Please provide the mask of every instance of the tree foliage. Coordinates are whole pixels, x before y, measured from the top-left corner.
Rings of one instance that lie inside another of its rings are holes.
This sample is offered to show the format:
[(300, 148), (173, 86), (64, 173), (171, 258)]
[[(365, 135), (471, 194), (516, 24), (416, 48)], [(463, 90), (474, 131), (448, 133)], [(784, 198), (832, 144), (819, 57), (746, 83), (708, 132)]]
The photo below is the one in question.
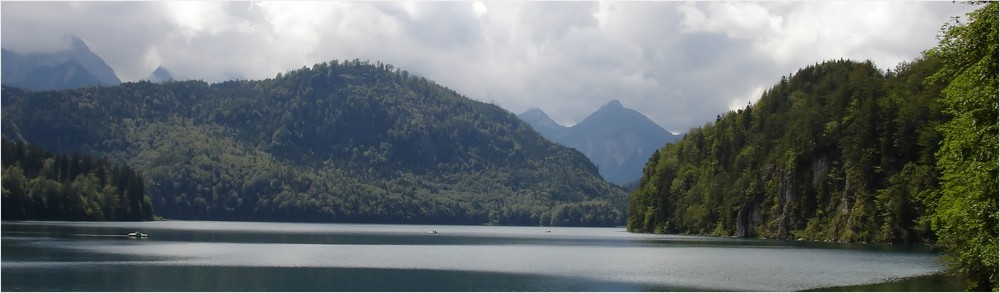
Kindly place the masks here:
[(946, 84), (943, 94), (944, 112), (953, 118), (938, 127), (943, 135), (941, 148), (937, 153), (937, 166), (941, 172), (942, 189), (934, 214), (933, 228), (947, 252), (953, 268), (969, 277), (971, 290), (998, 290), (998, 208), (998, 109), (998, 19), (997, 2), (990, 2), (982, 8), (970, 14), (968, 24), (946, 24), (939, 46), (926, 53), (941, 60), (944, 65), (928, 82)]
[(924, 213), (926, 190), (937, 185), (933, 159), (941, 135), (931, 125), (942, 119), (934, 94), (941, 88), (924, 85), (922, 80), (940, 68), (939, 62), (923, 59), (901, 65), (893, 71), (881, 72), (869, 62), (831, 61), (804, 68), (766, 91), (756, 104), (721, 116), (713, 123), (691, 130), (682, 141), (667, 145), (650, 159), (640, 184), (630, 200), (628, 228), (633, 231), (749, 236), (776, 238), (801, 238), (836, 241), (918, 242), (933, 237)]
[(36, 146), (2, 140), (2, 219), (10, 220), (152, 220), (153, 214), (149, 197), (145, 193), (142, 177), (127, 166), (112, 164), (105, 158), (96, 161), (90, 156), (77, 154), (67, 155), (63, 154), (55, 155)]
[(716, 121), (690, 131), (682, 141), (666, 145), (649, 159), (638, 187), (629, 199), (627, 229), (639, 232), (707, 234), (726, 236), (811, 239), (828, 241), (937, 243), (946, 250), (951, 268), (969, 278), (971, 290), (997, 290), (998, 194), (997, 2), (991, 2), (969, 15), (969, 23), (946, 24), (940, 45), (918, 59), (882, 73), (869, 62), (829, 61), (802, 69), (767, 90), (756, 104), (720, 116)]
[(30, 92), (12, 88), (3, 88), (3, 134), (59, 151), (77, 150), (127, 162), (143, 174), (158, 215), (181, 219), (262, 220), (341, 222), (489, 224), (542, 225), (623, 225), (626, 192), (602, 180), (595, 166), (580, 152), (548, 142), (515, 116), (497, 106), (470, 100), (447, 88), (382, 63), (355, 60), (326, 62), (259, 81), (229, 81), (215, 84), (193, 81), (159, 83), (126, 83), (116, 87), (89, 88), (65, 91)]

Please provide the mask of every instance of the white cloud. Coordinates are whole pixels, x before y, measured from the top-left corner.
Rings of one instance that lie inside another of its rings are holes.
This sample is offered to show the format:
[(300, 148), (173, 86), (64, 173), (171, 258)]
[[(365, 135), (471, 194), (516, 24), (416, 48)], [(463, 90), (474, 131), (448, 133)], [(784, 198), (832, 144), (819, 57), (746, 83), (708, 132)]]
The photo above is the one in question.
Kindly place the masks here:
[(732, 38), (752, 38), (756, 36), (774, 34), (781, 28), (783, 17), (773, 14), (759, 3), (741, 2), (707, 2), (704, 9), (695, 8), (695, 4), (689, 3), (681, 5), (679, 9), (684, 17), (680, 24), (682, 32), (721, 32)]
[(562, 124), (574, 124), (611, 99), (619, 99), (675, 133), (701, 124), (728, 110), (743, 107), (783, 76), (810, 64), (836, 58), (871, 59), (883, 69), (918, 56), (921, 51), (932, 47), (940, 25), (950, 17), (975, 9), (969, 5), (935, 2), (694, 2), (532, 2), (506, 1), (446, 2), (280, 2), (2, 2), (2, 47), (24, 51), (55, 50), (67, 47), (66, 35), (79, 35), (126, 80), (144, 79), (157, 65), (166, 65), (177, 77), (217, 81), (238, 76), (257, 79), (331, 59), (376, 59), (437, 81), (474, 99), (497, 103), (515, 113), (539, 106)]
[(478, 19), (488, 12), (488, 7), (481, 1), (476, 1), (472, 3), (473, 7), (473, 12)]

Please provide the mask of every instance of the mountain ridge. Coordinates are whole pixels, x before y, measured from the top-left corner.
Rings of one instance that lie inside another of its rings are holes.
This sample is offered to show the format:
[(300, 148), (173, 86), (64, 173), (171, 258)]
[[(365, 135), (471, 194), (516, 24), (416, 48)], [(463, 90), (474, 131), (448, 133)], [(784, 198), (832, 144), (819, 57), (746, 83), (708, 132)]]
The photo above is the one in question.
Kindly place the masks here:
[[(92, 51), (83, 40), (75, 36), (71, 36), (69, 49), (51, 53), (22, 53), (2, 48), (2, 72), (4, 85), (27, 88), (35, 90), (67, 89), (90, 85), (112, 86), (122, 83), (111, 67), (107, 65), (103, 59)], [(66, 65), (72, 61), (80, 66)], [(82, 80), (87, 82), (81, 84)]]
[(534, 108), (522, 113), (517, 116), (527, 122), (541, 134), (552, 141), (580, 150), (598, 166), (603, 177), (613, 183), (623, 185), (634, 182), (641, 177), (642, 167), (653, 152), (665, 143), (676, 140), (676, 137), (637, 111), (627, 108), (618, 99), (612, 99), (580, 122), (570, 127), (561, 126), (553, 121), (540, 109)]
[(84, 88), (61, 92), (33, 92), (3, 87), (3, 136), (17, 138), (57, 152), (80, 151), (123, 161), (143, 173), (157, 215), (178, 219), (312, 221), (327, 222), (488, 224), (509, 225), (611, 226), (624, 224), (625, 192), (601, 179), (597, 169), (582, 153), (547, 141), (510, 112), (491, 104), (474, 101), (436, 83), (380, 63), (356, 60), (326, 62), (263, 80), (242, 80), (209, 84), (195, 80), (165, 83), (131, 82), (115, 87)]
[(532, 127), (546, 138), (559, 137), (570, 128), (557, 123), (553, 120), (542, 110), (538, 108), (532, 108), (518, 115), (519, 118), (529, 123)]

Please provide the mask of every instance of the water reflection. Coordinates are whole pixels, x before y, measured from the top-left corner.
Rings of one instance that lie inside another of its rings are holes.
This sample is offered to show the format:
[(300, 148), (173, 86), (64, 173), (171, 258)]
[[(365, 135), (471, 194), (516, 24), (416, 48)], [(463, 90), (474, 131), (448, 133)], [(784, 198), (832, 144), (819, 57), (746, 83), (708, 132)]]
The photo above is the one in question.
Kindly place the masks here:
[[(138, 223), (91, 223), (27, 222), (3, 223), (2, 288), (6, 290), (193, 291), (533, 291), (795, 290), (870, 283), (933, 273), (942, 270), (937, 255), (920, 248), (832, 244), (786, 241), (734, 239), (690, 236), (630, 234), (615, 228), (572, 228), (262, 223), (169, 221)], [(115, 236), (137, 230), (150, 234), (149, 239), (130, 239)]]

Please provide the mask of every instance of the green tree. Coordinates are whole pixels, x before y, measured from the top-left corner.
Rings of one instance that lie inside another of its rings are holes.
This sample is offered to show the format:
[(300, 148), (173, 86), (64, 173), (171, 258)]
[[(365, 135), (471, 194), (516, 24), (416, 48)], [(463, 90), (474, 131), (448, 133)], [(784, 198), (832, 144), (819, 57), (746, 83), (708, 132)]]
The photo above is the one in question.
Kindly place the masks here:
[(969, 290), (998, 290), (998, 149), (998, 72), (998, 17), (997, 2), (989, 2), (983, 7), (969, 14), (967, 23), (946, 24), (938, 47), (929, 50), (927, 54), (942, 60), (944, 67), (927, 81), (946, 83), (947, 87), (943, 90), (945, 113), (952, 115), (952, 119), (938, 128), (943, 135), (936, 165), (941, 173), (942, 188), (934, 213), (933, 226), (941, 245), (945, 248), (951, 267), (969, 278)]
[[(343, 222), (562, 225), (623, 225), (627, 193), (600, 178), (597, 168), (579, 151), (548, 142), (513, 114), (497, 106), (471, 100), (447, 88), (382, 63), (354, 60), (322, 63), (278, 75), (275, 79), (230, 81), (214, 84), (192, 81), (124, 83), (120, 86), (39, 92), (3, 87), (3, 134), (61, 153), (77, 152), (108, 157), (111, 161), (126, 162), (140, 174), (97, 177), (100, 182), (109, 177), (116, 182), (115, 188), (100, 188), (105, 194), (117, 191), (117, 211), (102, 210), (102, 216), (145, 217), (152, 213), (143, 194), (148, 194), (158, 216), (179, 219)], [(70, 180), (102, 163), (81, 161), (79, 157), (53, 160), (61, 175), (59, 182)], [(23, 169), (26, 174), (43, 163), (33, 162)], [(98, 199), (97, 192), (77, 192)], [(556, 207), (567, 211), (552, 218)]]
[[(153, 216), (151, 204), (141, 184), (142, 179), (126, 166), (114, 166), (107, 159), (94, 160), (88, 155), (72, 154), (74, 163), (69, 163), (66, 155), (59, 155), (57, 160), (55, 155), (36, 146), (23, 143), (15, 143), (2, 139), (2, 154), (3, 152), (2, 199), (3, 219), (18, 220), (30, 219), (43, 220), (152, 220)], [(121, 207), (121, 191), (132, 191), (133, 207), (130, 211)], [(117, 180), (116, 176), (138, 179), (131, 182), (132, 186), (125, 186), (125, 181)], [(75, 165), (74, 173), (69, 175), (59, 170), (71, 165)]]

